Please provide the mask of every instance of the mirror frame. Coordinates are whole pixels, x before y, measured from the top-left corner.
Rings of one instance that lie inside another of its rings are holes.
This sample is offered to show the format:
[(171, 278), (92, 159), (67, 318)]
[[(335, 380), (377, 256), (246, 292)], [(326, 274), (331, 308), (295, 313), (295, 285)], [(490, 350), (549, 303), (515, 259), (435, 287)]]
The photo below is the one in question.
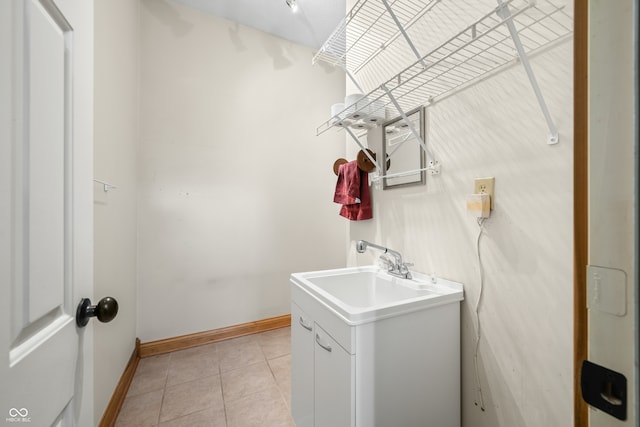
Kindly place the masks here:
[[(383, 190), (418, 185), (424, 185), (426, 182), (426, 170), (422, 170), (414, 174), (408, 175), (402, 178), (415, 177), (415, 180), (393, 184), (389, 182), (394, 179), (393, 177), (388, 179), (386, 177), (389, 169), (393, 169), (394, 164), (393, 157), (389, 158), (390, 167), (388, 169), (387, 165), (387, 137), (386, 128), (402, 120), (401, 115), (382, 124), (382, 157), (380, 161), (382, 169), (383, 183)], [(419, 106), (406, 113), (406, 117), (409, 118), (415, 114), (419, 115), (419, 123), (418, 132), (426, 146), (425, 136), (426, 132), (425, 119), (425, 110), (423, 106)], [(426, 154), (419, 143), (416, 141), (412, 134), (411, 139), (404, 142), (403, 144), (409, 143), (413, 145), (417, 151), (416, 154), (419, 158), (419, 169), (426, 169)], [(405, 171), (400, 170), (391, 173), (400, 173)]]

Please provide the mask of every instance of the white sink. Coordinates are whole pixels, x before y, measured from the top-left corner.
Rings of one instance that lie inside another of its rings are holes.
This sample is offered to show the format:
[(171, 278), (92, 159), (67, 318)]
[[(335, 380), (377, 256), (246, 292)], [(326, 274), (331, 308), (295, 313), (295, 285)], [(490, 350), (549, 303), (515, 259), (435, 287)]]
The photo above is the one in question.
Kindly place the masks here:
[(392, 276), (378, 266), (364, 266), (311, 272), (295, 273), (291, 275), (291, 282), (305, 292), (309, 294), (341, 317), (349, 324), (354, 325), (453, 302), (463, 300), (463, 284), (411, 271), (413, 279), (405, 279)]

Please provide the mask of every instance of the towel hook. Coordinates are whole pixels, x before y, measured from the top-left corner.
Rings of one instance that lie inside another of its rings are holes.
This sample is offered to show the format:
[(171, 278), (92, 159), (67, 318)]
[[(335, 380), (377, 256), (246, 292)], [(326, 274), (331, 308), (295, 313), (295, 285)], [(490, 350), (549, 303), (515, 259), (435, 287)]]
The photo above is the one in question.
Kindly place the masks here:
[(347, 163), (349, 162), (347, 160), (343, 158), (339, 158), (334, 162), (333, 167), (334, 174), (337, 176), (338, 174), (340, 165)]
[[(366, 148), (367, 154), (364, 150), (360, 150), (357, 155), (356, 161), (359, 169), (364, 172), (369, 173), (376, 169), (376, 164), (369, 159), (377, 160), (376, 153)], [(334, 174), (337, 176), (338, 174), (340, 165), (344, 164), (349, 162), (343, 158), (339, 158), (334, 162), (333, 167)], [(387, 171), (390, 166), (390, 160), (387, 155)]]
[(375, 163), (369, 158), (373, 158), (374, 161), (377, 160), (376, 153), (375, 153), (368, 149), (366, 149), (368, 156), (364, 150), (360, 150), (357, 155), (357, 160), (358, 168), (363, 171), (368, 173), (373, 171), (376, 167)]

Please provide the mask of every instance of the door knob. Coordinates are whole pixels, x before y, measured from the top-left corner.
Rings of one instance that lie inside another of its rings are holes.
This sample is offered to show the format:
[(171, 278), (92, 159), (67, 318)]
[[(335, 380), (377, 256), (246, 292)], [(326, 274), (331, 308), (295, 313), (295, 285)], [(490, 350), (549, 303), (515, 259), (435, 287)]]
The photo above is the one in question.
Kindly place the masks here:
[(95, 305), (91, 305), (91, 300), (88, 298), (81, 299), (76, 312), (76, 322), (79, 328), (87, 325), (91, 317), (97, 317), (99, 321), (104, 323), (109, 322), (116, 317), (118, 310), (118, 303), (113, 297), (104, 297)]

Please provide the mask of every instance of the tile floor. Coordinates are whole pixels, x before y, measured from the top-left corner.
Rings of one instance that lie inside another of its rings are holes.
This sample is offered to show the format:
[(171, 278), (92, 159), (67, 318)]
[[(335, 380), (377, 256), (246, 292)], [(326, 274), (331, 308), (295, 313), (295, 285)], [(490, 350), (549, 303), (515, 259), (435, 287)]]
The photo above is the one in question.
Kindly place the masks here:
[(116, 423), (116, 427), (180, 427), (184, 426), (231, 427), (296, 427), (290, 415), (291, 378), (290, 373), (290, 327), (270, 331), (161, 355), (141, 359)]

